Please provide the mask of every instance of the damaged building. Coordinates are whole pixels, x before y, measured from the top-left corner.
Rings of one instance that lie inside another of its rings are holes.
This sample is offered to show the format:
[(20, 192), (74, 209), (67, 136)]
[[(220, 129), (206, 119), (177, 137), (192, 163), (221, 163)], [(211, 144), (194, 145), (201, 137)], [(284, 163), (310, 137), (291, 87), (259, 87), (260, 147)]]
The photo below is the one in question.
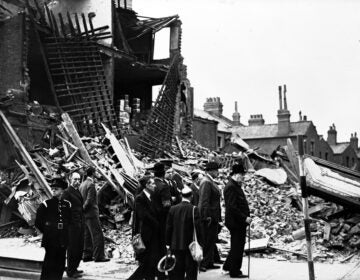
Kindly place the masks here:
[[(7, 108), (6, 112), (12, 112), (19, 120), (21, 113), (32, 126), (30, 118), (36, 116), (38, 120), (44, 112), (48, 116), (57, 112), (67, 112), (73, 120), (80, 135), (94, 136), (103, 134), (102, 123), (119, 133), (132, 135), (132, 144), (147, 153), (153, 153), (155, 137), (169, 148), (174, 136), (191, 135), (192, 101), (192, 89), (186, 75), (186, 67), (181, 56), (181, 22), (177, 15), (164, 18), (151, 18), (138, 16), (131, 8), (131, 1), (53, 1), (42, 7), (40, 1), (29, 1), (33, 5), (25, 6), (26, 1), (16, 1), (19, 5), (18, 10), (2, 8), (3, 18), (0, 26), (1, 38), (5, 41), (1, 46), (1, 80), (0, 89), (3, 99), (14, 97), (16, 101), (11, 101), (13, 109)], [(153, 60), (155, 33), (165, 28), (170, 28), (170, 41), (169, 58), (160, 60)], [(47, 123), (39, 133), (26, 129), (18, 133), (29, 134), (21, 136), (30, 147), (40, 143), (41, 136), (48, 127)], [(155, 129), (150, 125), (143, 131), (146, 123), (151, 123), (161, 130), (169, 123), (172, 131), (162, 131), (161, 135), (155, 135)], [(154, 105), (152, 88), (157, 85), (163, 85)], [(9, 161), (2, 157), (2, 166), (7, 166)], [(35, 124), (33, 130), (38, 130), (41, 125)], [(27, 109), (31, 109), (31, 114), (27, 114)], [(15, 119), (10, 121), (15, 124)]]
[[(1, 149), (0, 168), (10, 174), (19, 173), (19, 167), (23, 162), (38, 175), (37, 180), (43, 183), (43, 189), (48, 189), (46, 178), (37, 169), (33, 161), (33, 152), (41, 148), (52, 150), (64, 135), (58, 125), (66, 119), (74, 124), (72, 139), (104, 136), (106, 127), (119, 138), (126, 136), (130, 146), (144, 155), (160, 156), (168, 152), (180, 152), (178, 139), (192, 137), (193, 92), (181, 54), (181, 22), (178, 15), (160, 18), (152, 18), (138, 15), (132, 8), (132, 1), (106, 1), (84, 0), (45, 1), (41, 0), (23, 1), (1, 1), (0, 12), (0, 108), (1, 112), (0, 129), (0, 145)], [(158, 60), (154, 58), (155, 34), (164, 29), (170, 29), (168, 58)], [(5, 201), (11, 191), (9, 186), (3, 185), (0, 189), (1, 201)], [(153, 86), (162, 86), (158, 94), (153, 90)], [(78, 149), (74, 149), (67, 158), (72, 158)], [(8, 216), (0, 222), (8, 220)]]

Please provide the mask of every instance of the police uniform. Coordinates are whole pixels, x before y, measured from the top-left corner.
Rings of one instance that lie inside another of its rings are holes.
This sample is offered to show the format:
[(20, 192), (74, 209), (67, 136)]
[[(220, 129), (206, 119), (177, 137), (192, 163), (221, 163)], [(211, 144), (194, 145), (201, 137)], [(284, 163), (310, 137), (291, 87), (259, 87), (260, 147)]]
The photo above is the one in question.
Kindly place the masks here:
[(71, 217), (71, 203), (68, 201), (54, 197), (43, 202), (38, 208), (35, 222), (35, 226), (43, 233), (42, 243), (41, 246), (45, 248), (45, 254), (40, 280), (51, 280), (62, 279), (65, 266), (65, 258), (68, 241), (68, 227)]

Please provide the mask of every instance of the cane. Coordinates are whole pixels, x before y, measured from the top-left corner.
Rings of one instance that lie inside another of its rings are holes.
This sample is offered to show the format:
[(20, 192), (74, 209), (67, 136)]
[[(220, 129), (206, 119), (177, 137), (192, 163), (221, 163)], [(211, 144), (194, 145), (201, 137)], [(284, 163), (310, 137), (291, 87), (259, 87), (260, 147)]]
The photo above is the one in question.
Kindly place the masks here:
[(250, 224), (248, 227), (248, 278), (250, 278)]

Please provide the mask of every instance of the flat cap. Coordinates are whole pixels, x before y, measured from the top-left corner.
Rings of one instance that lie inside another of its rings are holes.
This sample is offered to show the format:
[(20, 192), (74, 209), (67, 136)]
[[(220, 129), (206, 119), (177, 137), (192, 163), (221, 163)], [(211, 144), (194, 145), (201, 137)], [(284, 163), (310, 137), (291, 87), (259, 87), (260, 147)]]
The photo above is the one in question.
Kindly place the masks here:
[(218, 163), (214, 162), (208, 162), (205, 167), (206, 172), (207, 171), (218, 170), (219, 168), (219, 167)]

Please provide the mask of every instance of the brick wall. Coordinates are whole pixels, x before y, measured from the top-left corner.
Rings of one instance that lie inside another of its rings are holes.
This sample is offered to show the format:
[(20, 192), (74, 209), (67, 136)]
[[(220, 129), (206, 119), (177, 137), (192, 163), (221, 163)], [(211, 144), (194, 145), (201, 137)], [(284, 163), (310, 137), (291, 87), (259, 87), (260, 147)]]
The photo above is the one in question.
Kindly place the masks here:
[(20, 15), (10, 19), (0, 24), (0, 96), (6, 95), (7, 90), (11, 88), (18, 89), (20, 88), (20, 82), (22, 79), (22, 58), (23, 36), (23, 23), (24, 17), (21, 13)]
[(212, 150), (216, 150), (217, 148), (217, 122), (215, 121), (204, 119), (202, 118), (194, 117), (193, 122), (193, 137), (197, 142), (203, 146)]

